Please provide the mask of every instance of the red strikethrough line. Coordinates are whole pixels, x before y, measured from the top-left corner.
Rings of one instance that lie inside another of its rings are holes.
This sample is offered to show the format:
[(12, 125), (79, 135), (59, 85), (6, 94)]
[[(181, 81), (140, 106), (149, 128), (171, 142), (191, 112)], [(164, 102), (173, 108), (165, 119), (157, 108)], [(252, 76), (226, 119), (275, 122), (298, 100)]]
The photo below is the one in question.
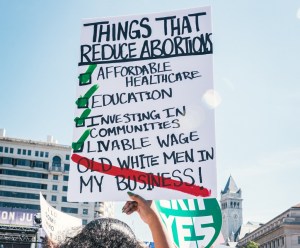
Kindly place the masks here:
[[(85, 167), (89, 168), (92, 163), (93, 167), (93, 171), (95, 171), (109, 175), (114, 176), (118, 176), (122, 175), (125, 179), (133, 180), (131, 176), (135, 176), (136, 181), (140, 183), (144, 183), (146, 182), (140, 179), (143, 176), (147, 177), (148, 173), (143, 172), (131, 169), (122, 169), (116, 166), (105, 164), (100, 163), (79, 155), (77, 154), (72, 154), (72, 161)], [(197, 185), (185, 185), (189, 183), (182, 182), (169, 178), (164, 178), (166, 185), (156, 186), (158, 187), (165, 188), (178, 191), (189, 194), (195, 196), (207, 197), (211, 195), (211, 190)], [(155, 178), (155, 180), (159, 181), (163, 178), (160, 177), (162, 176), (150, 175)], [(108, 170), (103, 170), (103, 167), (111, 168)], [(180, 186), (176, 186), (176, 185), (181, 184)]]

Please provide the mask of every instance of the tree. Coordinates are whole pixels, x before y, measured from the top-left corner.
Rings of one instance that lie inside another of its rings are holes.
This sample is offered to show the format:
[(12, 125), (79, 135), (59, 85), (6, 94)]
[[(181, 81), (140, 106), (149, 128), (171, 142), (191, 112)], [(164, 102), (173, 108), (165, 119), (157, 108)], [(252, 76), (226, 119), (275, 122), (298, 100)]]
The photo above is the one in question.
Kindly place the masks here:
[(251, 241), (247, 243), (246, 248), (259, 248), (259, 244), (254, 242), (255, 241)]

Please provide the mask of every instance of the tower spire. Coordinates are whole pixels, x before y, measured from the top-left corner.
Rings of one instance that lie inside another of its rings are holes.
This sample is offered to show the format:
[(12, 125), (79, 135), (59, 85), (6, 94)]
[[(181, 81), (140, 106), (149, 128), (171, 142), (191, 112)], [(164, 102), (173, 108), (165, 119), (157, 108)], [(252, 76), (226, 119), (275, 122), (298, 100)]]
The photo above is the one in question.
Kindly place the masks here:
[(223, 191), (221, 191), (221, 198), (220, 202), (221, 204), (223, 221), (222, 228), (222, 232), (224, 239), (228, 239), (234, 242), (236, 238), (236, 234), (242, 225), (243, 221), (242, 212), (242, 194), (241, 190), (237, 185), (234, 180), (232, 176), (230, 175), (225, 186)]
[(224, 189), (222, 192), (222, 194), (229, 193), (236, 193), (240, 190), (237, 186), (232, 176), (230, 174), (230, 177), (228, 179)]

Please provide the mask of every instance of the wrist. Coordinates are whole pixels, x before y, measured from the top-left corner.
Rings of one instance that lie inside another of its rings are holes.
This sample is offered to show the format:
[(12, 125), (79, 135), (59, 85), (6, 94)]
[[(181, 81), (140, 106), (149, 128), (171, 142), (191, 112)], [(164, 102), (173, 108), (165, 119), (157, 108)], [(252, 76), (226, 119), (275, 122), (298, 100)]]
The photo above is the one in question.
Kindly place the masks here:
[(157, 228), (159, 224), (160, 225), (162, 224), (158, 215), (158, 214), (155, 213), (151, 216), (150, 217), (147, 223), (150, 228)]

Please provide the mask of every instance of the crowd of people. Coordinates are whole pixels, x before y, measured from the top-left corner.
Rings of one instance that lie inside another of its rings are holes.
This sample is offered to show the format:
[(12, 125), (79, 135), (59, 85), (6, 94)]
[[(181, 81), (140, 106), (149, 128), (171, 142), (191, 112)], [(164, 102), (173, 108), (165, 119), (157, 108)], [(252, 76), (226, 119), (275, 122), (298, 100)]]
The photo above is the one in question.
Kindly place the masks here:
[[(146, 247), (144, 243), (138, 240), (134, 233), (126, 223), (114, 218), (98, 218), (87, 224), (78, 234), (73, 237), (70, 237), (58, 244), (53, 243), (51, 240), (46, 238), (43, 243), (43, 248), (144, 248)], [(149, 228), (155, 244), (155, 248), (173, 248), (175, 247), (158, 215), (154, 202), (145, 199), (138, 195), (128, 192), (131, 201), (127, 201), (122, 209), (122, 213), (129, 215), (136, 212)]]

